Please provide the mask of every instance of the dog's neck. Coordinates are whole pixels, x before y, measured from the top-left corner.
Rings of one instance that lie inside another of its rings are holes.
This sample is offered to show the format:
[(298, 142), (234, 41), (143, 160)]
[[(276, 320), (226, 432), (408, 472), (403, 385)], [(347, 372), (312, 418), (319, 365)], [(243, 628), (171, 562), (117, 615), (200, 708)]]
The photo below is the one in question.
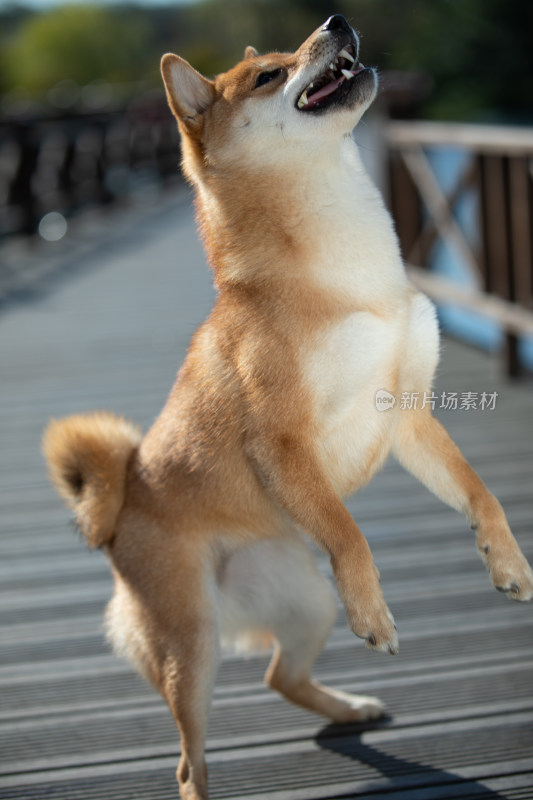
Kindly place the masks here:
[(211, 170), (197, 186), (197, 204), (205, 246), (219, 290), (234, 284), (295, 286), (302, 282), (352, 298), (359, 303), (386, 302), (388, 296), (398, 296), (406, 281), (397, 240), (390, 217), (376, 188), (364, 170), (354, 140), (347, 138), (334, 147), (317, 148), (315, 152), (306, 152), (302, 146), (285, 149), (280, 159), (265, 166), (256, 163), (252, 170), (242, 166)]

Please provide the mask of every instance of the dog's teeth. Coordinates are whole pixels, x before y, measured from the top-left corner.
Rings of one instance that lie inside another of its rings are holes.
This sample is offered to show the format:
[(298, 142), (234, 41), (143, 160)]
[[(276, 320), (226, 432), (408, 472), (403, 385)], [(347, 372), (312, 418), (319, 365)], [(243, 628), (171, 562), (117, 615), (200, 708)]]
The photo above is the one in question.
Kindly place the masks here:
[(310, 89), (314, 87), (314, 82), (311, 82), (308, 87)]
[(331, 64), (330, 62), (329, 68), (333, 71), (335, 70), (335, 66), (333, 62)]
[(355, 75), (351, 72), (345, 69), (342, 69), (341, 71), (344, 77), (348, 80), (352, 79), (354, 76)]
[(346, 49), (342, 49), (339, 54), (339, 56), (349, 60), (350, 62), (354, 63), (355, 59), (354, 58)]
[(307, 105), (309, 101), (308, 100), (306, 91), (304, 91), (300, 97), (298, 103), (298, 108), (300, 109)]

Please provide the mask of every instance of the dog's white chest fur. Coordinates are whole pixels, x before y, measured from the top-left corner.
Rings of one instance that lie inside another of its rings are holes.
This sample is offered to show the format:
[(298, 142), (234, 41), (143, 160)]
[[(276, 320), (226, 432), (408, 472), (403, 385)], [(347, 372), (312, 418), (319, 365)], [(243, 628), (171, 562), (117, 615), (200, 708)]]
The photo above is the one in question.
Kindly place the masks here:
[(337, 290), (357, 308), (315, 334), (306, 345), (302, 360), (304, 380), (312, 399), (317, 445), (327, 474), (341, 494), (347, 494), (368, 480), (382, 464), (390, 449), (398, 411), (398, 407), (384, 411), (376, 406), (376, 393), (383, 390), (398, 397), (402, 391), (424, 391), (429, 390), (438, 357), (438, 333), (432, 304), (410, 288), (406, 279), (391, 221), (375, 189), (357, 163), (351, 159), (341, 188), (343, 195), (342, 211), (323, 218), (325, 247), (319, 251), (313, 273), (324, 288)]
[[(306, 385), (312, 396), (317, 443), (324, 467), (337, 490), (344, 496), (367, 482), (383, 463), (390, 449), (399, 413), (408, 413), (399, 409), (401, 392), (418, 392), (420, 397), (430, 389), (438, 357), (438, 330), (433, 306), (423, 295), (410, 294), (406, 307), (383, 319), (370, 312), (355, 312), (316, 337), (307, 352), (304, 369)], [(383, 390), (395, 396), (396, 406), (384, 408), (376, 403), (377, 393)]]
[(330, 329), (317, 336), (305, 364), (305, 379), (312, 396), (315, 424), (323, 463), (331, 479), (341, 494), (347, 494), (368, 479), (382, 463), (390, 446), (391, 417), (376, 410), (375, 399), (377, 390), (395, 388), (399, 338), (402, 330), (398, 320), (383, 320), (369, 312), (355, 312)]
[(309, 354), (306, 367), (307, 384), (311, 387), (317, 414), (325, 435), (342, 422), (354, 405), (368, 397), (378, 384), (386, 383), (389, 371), (393, 369), (397, 347), (394, 334), (398, 332), (399, 325), (395, 321), (383, 320), (370, 312), (353, 312), (337, 324), (317, 335), (313, 343), (313, 352)]

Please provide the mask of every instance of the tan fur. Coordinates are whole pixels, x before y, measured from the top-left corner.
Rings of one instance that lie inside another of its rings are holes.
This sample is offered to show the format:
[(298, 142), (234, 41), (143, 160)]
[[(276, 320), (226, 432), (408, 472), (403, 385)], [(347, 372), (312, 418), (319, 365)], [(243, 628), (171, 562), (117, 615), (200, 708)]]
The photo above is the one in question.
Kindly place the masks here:
[(91, 546), (106, 545), (117, 587), (107, 615), (108, 635), (118, 653), (126, 655), (165, 697), (180, 729), (182, 752), (178, 774), (182, 800), (207, 800), (204, 746), (209, 704), (217, 664), (219, 635), (236, 643), (273, 641), (275, 650), (265, 681), (292, 702), (337, 721), (372, 719), (384, 713), (380, 700), (333, 691), (310, 680), (311, 668), (333, 625), (337, 613), (328, 582), (319, 573), (300, 532), (304, 531), (328, 553), (352, 630), (372, 649), (396, 654), (399, 642), (368, 544), (341, 499), (370, 480), (390, 451), (446, 502), (465, 513), (478, 532), (478, 544), (494, 583), (516, 600), (533, 597), (533, 576), (509, 529), (503, 511), (429, 412), (377, 411), (375, 392), (429, 391), (438, 358), (438, 334), (433, 306), (408, 284), (390, 217), (361, 165), (350, 132), (375, 94), (375, 74), (368, 70), (353, 79), (347, 101), (318, 115), (297, 109), (298, 98), (305, 87), (325, 70), (348, 40), (356, 56), (359, 41), (346, 25), (317, 30), (294, 54), (259, 55), (249, 47), (242, 62), (210, 82), (177, 56), (168, 53), (161, 62), (168, 99), (182, 135), (183, 170), (195, 188), (198, 223), (219, 294), (212, 314), (196, 334), (163, 411), (141, 442), (135, 428), (110, 416), (78, 417), (51, 425), (44, 444), (53, 479), (75, 514)]
[(52, 421), (45, 432), (43, 440), (43, 451), (49, 465), (51, 479), (68, 506), (74, 510), (76, 520), (91, 547), (101, 547), (109, 542), (114, 535), (117, 519), (123, 504), (128, 462), (141, 440), (140, 430), (122, 418), (118, 418), (111, 414), (101, 412), (86, 416), (75, 416), (59, 421)]

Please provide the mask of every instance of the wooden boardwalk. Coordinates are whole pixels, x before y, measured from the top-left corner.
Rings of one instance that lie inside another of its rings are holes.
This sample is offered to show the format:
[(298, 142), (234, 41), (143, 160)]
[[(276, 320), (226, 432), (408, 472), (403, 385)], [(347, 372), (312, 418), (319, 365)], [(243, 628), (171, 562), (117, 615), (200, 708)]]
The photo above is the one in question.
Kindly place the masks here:
[[(210, 282), (187, 202), (167, 202), (157, 214), (139, 216), (106, 238), (105, 246), (88, 245), (62, 258), (75, 263), (68, 277), (43, 279), (4, 308), (0, 316), (0, 554), (1, 800), (165, 800), (178, 797), (174, 774), (180, 745), (168, 711), (158, 696), (108, 650), (101, 631), (101, 616), (112, 586), (106, 561), (100, 553), (89, 553), (69, 526), (68, 515), (48, 484), (39, 450), (41, 432), (49, 417), (98, 408), (111, 408), (147, 426), (160, 409), (193, 330), (212, 304)], [(460, 516), (444, 506), (393, 462), (348, 505), (369, 539), (400, 634), (400, 655), (394, 658), (369, 652), (347, 629), (340, 608), (337, 627), (316, 666), (316, 677), (342, 689), (380, 695), (390, 709), (390, 718), (374, 725), (339, 727), (285, 703), (261, 684), (267, 658), (224, 658), (217, 681), (208, 738), (211, 798), (302, 800), (366, 797), (423, 800), (442, 798), (533, 798), (533, 607), (514, 604), (493, 590), (474, 548), (473, 534)], [(525, 553), (533, 559), (533, 397), (531, 385), (511, 385), (501, 380), (491, 359), (456, 343), (445, 341), (436, 392), (499, 392), (495, 410), (437, 410), (463, 451), (503, 503)]]

